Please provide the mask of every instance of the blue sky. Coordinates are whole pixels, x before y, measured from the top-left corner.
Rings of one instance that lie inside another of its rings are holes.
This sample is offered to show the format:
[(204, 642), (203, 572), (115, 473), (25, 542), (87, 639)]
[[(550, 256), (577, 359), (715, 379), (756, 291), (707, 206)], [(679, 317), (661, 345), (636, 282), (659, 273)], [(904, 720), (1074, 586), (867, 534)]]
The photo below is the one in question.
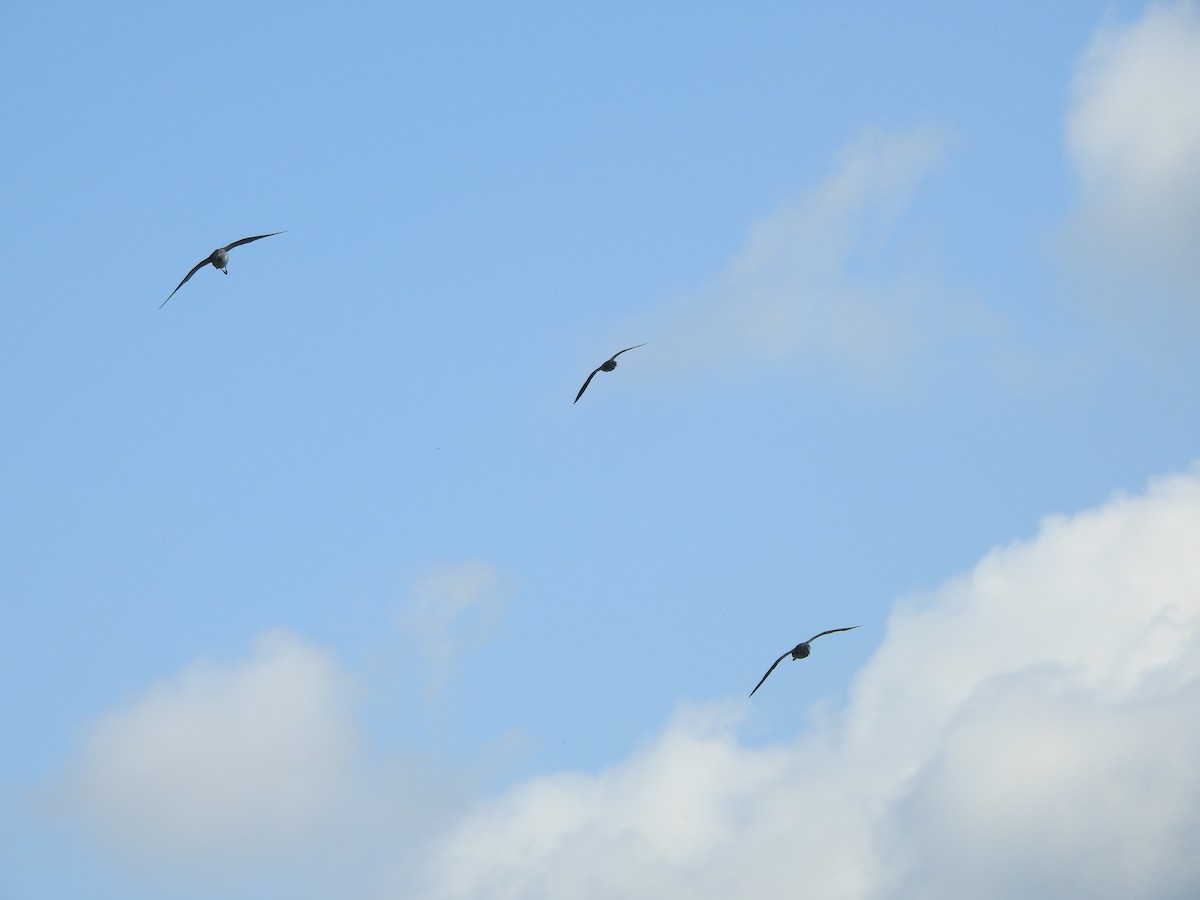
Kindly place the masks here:
[[(1195, 3), (597, 4), (248, 5), (214, 14), (149, 4), (53, 9), (17, 2), (0, 9), (0, 154), (7, 262), (0, 271), (3, 543), (0, 708), (13, 738), (0, 744), (0, 897), (525, 896), (743, 896), (788, 885), (796, 867), (823, 860), (825, 897), (979, 896), (984, 881), (1043, 897), (1085, 890), (1068, 870), (1016, 885), (995, 874), (1029, 870), (1038, 849), (990, 835), (996, 869), (965, 872), (930, 848), (997, 816), (998, 791), (964, 812), (944, 800), (977, 769), (1039, 771), (1038, 742), (1012, 748), (969, 737), (1010, 721), (1081, 719), (1080, 734), (1148, 715), (1168, 745), (1198, 742), (1131, 703), (1192, 713), (1200, 616), (1186, 546), (1198, 526), (1194, 235), (1200, 226), (1200, 12)], [(886, 759), (856, 754), (888, 685), (943, 683), (983, 685), (948, 699)], [(769, 792), (836, 804), (786, 773), (808, 765), (835, 784), (870, 783), (863, 819), (809, 835), (766, 804)], [(1193, 785), (1196, 766), (1137, 754), (1098, 761), (1069, 744), (1067, 769), (1134, 781), (1150, 763)], [(1186, 896), (1196, 869), (1162, 871), (1151, 853), (1110, 882), (1143, 897)], [(662, 845), (645, 838), (683, 796), (701, 804), (715, 781), (731, 795), (681, 818), (713, 826)], [(158, 309), (185, 272), (218, 245), (285, 228), (286, 233), (231, 251), (228, 277), (205, 267)], [(745, 696), (777, 654), (819, 630), (855, 624), (774, 673), (751, 702)], [(1128, 628), (1145, 630), (1146, 685), (1113, 661)], [(914, 621), (976, 652), (904, 651)], [(584, 377), (617, 349), (647, 341), (571, 404)], [(1089, 853), (1127, 838), (1117, 827), (1079, 840)], [(1018, 652), (1048, 620), (1062, 642)], [(1187, 834), (1163, 812), (1160, 848)], [(1080, 834), (1104, 815), (1078, 812)]]

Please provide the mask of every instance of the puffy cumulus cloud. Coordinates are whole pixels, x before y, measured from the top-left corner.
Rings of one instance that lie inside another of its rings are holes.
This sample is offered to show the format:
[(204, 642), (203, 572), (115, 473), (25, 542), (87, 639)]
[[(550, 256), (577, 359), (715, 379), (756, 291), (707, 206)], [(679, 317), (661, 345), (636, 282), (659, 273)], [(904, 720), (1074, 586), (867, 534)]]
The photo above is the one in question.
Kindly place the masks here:
[(1119, 274), (1127, 275), (1103, 294), (1145, 308), (1145, 288), (1129, 294), (1129, 279), (1151, 277), (1168, 298), (1178, 299), (1178, 291), (1192, 291), (1200, 284), (1200, 263), (1194, 250), (1194, 236), (1200, 229), (1200, 108), (1195, 99), (1200, 93), (1200, 5), (1191, 1), (1151, 5), (1141, 19), (1129, 24), (1110, 21), (1099, 28), (1077, 66), (1067, 122), (1067, 148), (1081, 180), (1082, 204), (1069, 233), (1073, 250), (1087, 268), (1097, 270), (1096, 289)]
[(178, 677), (156, 686), (131, 705), (102, 717), (91, 730), (67, 789), (69, 800), (97, 830), (129, 855), (183, 861), (194, 859), (240, 862), (245, 854), (269, 853), (290, 846), (314, 826), (346, 788), (349, 766), (359, 740), (349, 711), (354, 688), (326, 654), (282, 630), (260, 637), (249, 660), (227, 666), (201, 661), (188, 666)]
[(739, 738), (734, 724), (745, 704), (684, 710), (654, 741), (606, 771), (534, 777), (472, 810), (431, 852), (417, 880), (397, 871), (395, 894), (449, 898), (761, 897), (769, 891), (866, 900), (930, 897), (1192, 897), (1200, 885), (1200, 861), (1190, 849), (1200, 842), (1200, 526), (1200, 472), (1156, 480), (1141, 496), (1120, 496), (1081, 515), (1046, 519), (1035, 537), (991, 551), (971, 572), (895, 607), (880, 651), (856, 678), (846, 707), (788, 743), (753, 748)]
[(200, 660), (123, 707), (100, 717), (89, 730), (75, 763), (50, 792), (51, 811), (59, 818), (78, 823), (137, 878), (160, 883), (166, 896), (176, 896), (180, 876), (192, 885), (231, 887), (264, 882), (291, 896), (336, 896), (350, 885), (365, 890), (385, 837), (391, 857), (399, 853), (393, 841), (415, 842), (415, 835), (449, 813), (455, 803), (436, 769), (416, 759), (373, 760), (365, 755), (356, 710), (357, 686), (328, 653), (281, 629), (258, 638), (249, 659), (223, 664)]
[(462, 654), (487, 642), (507, 612), (507, 584), (499, 571), (482, 561), (436, 567), (414, 584), (398, 615), (398, 623), (416, 636), (426, 663), (426, 690), (431, 695), (439, 694), (452, 677)]
[(1199, 834), (1197, 762), (1200, 757), (1200, 691), (1195, 683), (1168, 696), (1106, 700), (1057, 672), (1046, 671), (1015, 677), (992, 686), (965, 707), (906, 797), (887, 817), (897, 869), (884, 895), (892, 898), (965, 896), (991, 898), (1070, 896), (1184, 898), (1196, 896), (1200, 875), (1193, 851)]
[(834, 363), (870, 381), (892, 376), (941, 335), (987, 332), (994, 328), (991, 314), (974, 298), (952, 294), (906, 252), (898, 262), (889, 247), (895, 223), (913, 191), (943, 157), (949, 136), (934, 127), (900, 132), (870, 130), (843, 150), (831, 176), (796, 203), (786, 207), (754, 225), (745, 246), (711, 287), (660, 313), (668, 323), (654, 339), (658, 356), (681, 366), (757, 363), (766, 360), (778, 364), (815, 359)]
[[(404, 876), (394, 894), (449, 898), (752, 897), (787, 890), (799, 884), (815, 896), (860, 896), (865, 884), (861, 868), (866, 832), (860, 811), (846, 801), (845, 778), (814, 778), (814, 767), (830, 776), (836, 769), (836, 756), (820, 740), (756, 750), (743, 745), (734, 732), (734, 709), (715, 706), (681, 711), (657, 739), (618, 765), (597, 774), (567, 773), (532, 779), (474, 810), (431, 855), (429, 865), (416, 883)], [(820, 847), (825, 856), (815, 865), (813, 850)]]
[[(1199, 470), (1156, 480), (1142, 494), (1117, 496), (1089, 511), (1044, 519), (1034, 537), (991, 550), (971, 571), (894, 605), (880, 649), (854, 680), (843, 708), (828, 707), (790, 741), (758, 745), (742, 737), (741, 718), (763, 704), (736, 700), (682, 708), (656, 737), (604, 770), (527, 777), (492, 798), (461, 805), (410, 759), (370, 767), (359, 758), (352, 683), (327, 655), (286, 632), (263, 637), (249, 660), (228, 665), (198, 664), (96, 723), (62, 792), (62, 802), (131, 858), (178, 876), (259, 872), (222, 886), (257, 885), (254, 895), (355, 898), (751, 898), (776, 893), (867, 900), (963, 897), (1191, 899), (1200, 883), (1200, 645), (1200, 474)], [(433, 609), (468, 610), (491, 577), (455, 569), (429, 595)]]

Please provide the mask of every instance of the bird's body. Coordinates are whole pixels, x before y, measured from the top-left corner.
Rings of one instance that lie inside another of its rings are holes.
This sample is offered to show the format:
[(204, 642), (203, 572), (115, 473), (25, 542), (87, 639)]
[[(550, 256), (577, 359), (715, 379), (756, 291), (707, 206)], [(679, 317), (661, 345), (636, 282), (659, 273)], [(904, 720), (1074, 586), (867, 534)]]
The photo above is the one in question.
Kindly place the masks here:
[(811, 642), (822, 636), (833, 633), (852, 630), (860, 626), (849, 626), (851, 627), (840, 628), (824, 631), (795, 646), (794, 648), (780, 656), (770, 667), (750, 694), (751, 698), (778, 664), (789, 656), (794, 660), (807, 658), (811, 652)]
[(617, 366), (616, 358), (625, 352), (646, 345), (643, 343), (625, 349), (616, 353), (608, 360), (591, 372), (583, 384), (573, 402), (577, 402), (589, 385), (594, 375), (601, 371), (606, 372), (612, 372)]
[(160, 310), (186, 282), (200, 269), (209, 264), (227, 274), (227, 270), (229, 255), (228, 251), (238, 246), (267, 237), (274, 236), (285, 232), (267, 234), (243, 238), (221, 248), (216, 249), (205, 259), (195, 265), (188, 273), (160, 306)]

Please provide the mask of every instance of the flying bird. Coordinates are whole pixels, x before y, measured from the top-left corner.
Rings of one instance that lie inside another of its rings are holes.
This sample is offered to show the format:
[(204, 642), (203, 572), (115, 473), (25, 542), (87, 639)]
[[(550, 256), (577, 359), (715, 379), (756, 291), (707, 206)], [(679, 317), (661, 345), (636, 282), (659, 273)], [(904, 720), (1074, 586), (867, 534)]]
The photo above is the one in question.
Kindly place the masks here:
[(814, 636), (807, 641), (800, 643), (796, 647), (780, 656), (771, 666), (763, 677), (751, 692), (749, 696), (753, 695), (780, 662), (790, 655), (794, 661), (810, 656), (810, 644), (818, 638), (828, 634), (852, 630), (860, 626), (845, 627), (824, 631)]
[(577, 402), (587, 388), (595, 374), (602, 371), (607, 372), (613, 371), (617, 366), (616, 358), (625, 352), (645, 345), (645, 341), (643, 343), (627, 348), (616, 353), (608, 360), (591, 372), (583, 384), (573, 402)]
[(221, 248), (216, 249), (205, 259), (195, 265), (188, 273), (160, 306), (160, 310), (186, 282), (200, 269), (206, 265), (210, 264), (228, 274), (228, 251), (236, 247), (267, 237), (274, 236), (285, 232), (267, 234), (243, 238)]

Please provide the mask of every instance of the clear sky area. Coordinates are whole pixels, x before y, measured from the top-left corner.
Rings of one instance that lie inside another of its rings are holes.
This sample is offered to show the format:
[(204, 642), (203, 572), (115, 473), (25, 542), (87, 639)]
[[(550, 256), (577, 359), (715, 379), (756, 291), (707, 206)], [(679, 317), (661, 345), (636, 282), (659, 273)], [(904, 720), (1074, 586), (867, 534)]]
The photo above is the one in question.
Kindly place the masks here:
[[(1090, 2), (436, 3), (52, 4), (0, 3), (0, 611), (0, 900), (289, 900), (729, 898), (1190, 900), (1200, 894), (1200, 2)], [(821, 631), (852, 626), (783, 661), (749, 698), (773, 660)], [(228, 250), (227, 273), (201, 262), (232, 241), (280, 232)]]

